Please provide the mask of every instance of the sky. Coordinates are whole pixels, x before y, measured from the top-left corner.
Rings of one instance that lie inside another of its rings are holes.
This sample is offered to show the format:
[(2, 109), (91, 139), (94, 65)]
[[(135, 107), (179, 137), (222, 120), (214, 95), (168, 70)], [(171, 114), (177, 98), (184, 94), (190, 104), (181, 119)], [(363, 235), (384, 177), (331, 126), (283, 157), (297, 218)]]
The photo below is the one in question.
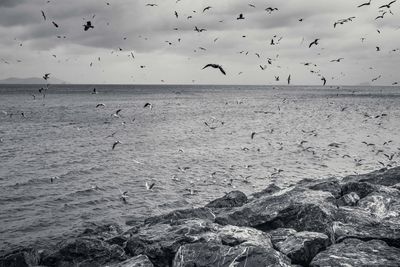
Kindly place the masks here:
[[(392, 0), (373, 0), (369, 6), (357, 7), (368, 0), (248, 0), (79, 0), (0, 0), (0, 79), (11, 77), (42, 77), (44, 73), (70, 83), (111, 84), (234, 84), (285, 85), (289, 74), (293, 85), (322, 85), (322, 77), (326, 77), (327, 85), (390, 85), (400, 81), (399, 73), (400, 53), (400, 0), (391, 4), (390, 8), (380, 8)], [(202, 68), (209, 63), (221, 65), (225, 71), (225, 76), (217, 68)], [(94, 27), (85, 31), (83, 26), (89, 20)], [(334, 23), (348, 18), (352, 19), (334, 27)], [(319, 43), (309, 48), (310, 43), (319, 38)], [(194, 31), (195, 27), (207, 30), (200, 32)], [(278, 9), (271, 12), (265, 11), (269, 7)], [(374, 19), (385, 12), (383, 18)], [(241, 13), (245, 19), (237, 19)], [(340, 58), (340, 62), (330, 62)]]

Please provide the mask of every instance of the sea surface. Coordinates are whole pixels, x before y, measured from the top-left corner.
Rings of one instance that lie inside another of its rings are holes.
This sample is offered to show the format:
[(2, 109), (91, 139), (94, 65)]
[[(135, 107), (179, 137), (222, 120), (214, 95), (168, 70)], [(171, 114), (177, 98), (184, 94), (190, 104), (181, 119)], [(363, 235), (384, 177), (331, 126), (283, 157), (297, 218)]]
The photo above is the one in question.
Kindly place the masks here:
[[(248, 194), (262, 189), (272, 183), (282, 187), (287, 187), (304, 178), (318, 179), (333, 176), (337, 177), (379, 169), (385, 166), (398, 166), (400, 154), (400, 87), (394, 87), (217, 86), (175, 85), (68, 85), (50, 86), (44, 98), (38, 91), (41, 85), (0, 85), (0, 232), (0, 252), (27, 245), (47, 246), (75, 234), (92, 222), (104, 222), (115, 221), (123, 225), (128, 221), (139, 220), (145, 216), (156, 215), (178, 208), (197, 207), (232, 190), (241, 190)], [(126, 204), (119, 198), (126, 190), (128, 197)], [(145, 183), (156, 185), (148, 191)], [(112, 150), (115, 141), (122, 142)], [(92, 94), (93, 87), (97, 89), (98, 94)], [(152, 108), (143, 106), (151, 102)], [(106, 106), (96, 107), (100, 102)], [(120, 108), (118, 115), (113, 115)]]

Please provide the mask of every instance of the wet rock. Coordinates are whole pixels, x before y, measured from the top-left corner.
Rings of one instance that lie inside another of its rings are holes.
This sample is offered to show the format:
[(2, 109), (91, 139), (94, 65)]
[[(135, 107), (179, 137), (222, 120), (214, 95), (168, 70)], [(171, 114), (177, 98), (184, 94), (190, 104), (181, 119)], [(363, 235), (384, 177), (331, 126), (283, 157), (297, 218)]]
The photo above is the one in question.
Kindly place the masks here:
[(319, 253), (311, 262), (310, 266), (314, 267), (325, 266), (377, 266), (400, 266), (400, 249), (395, 248), (388, 246), (385, 242), (378, 240), (373, 240), (366, 242), (356, 239), (347, 239), (342, 242), (331, 246), (325, 251)]
[(312, 232), (299, 232), (288, 236), (285, 240), (276, 243), (275, 246), (277, 250), (286, 255), (292, 260), (292, 263), (304, 265), (308, 265), (314, 257), (316, 255), (321, 251), (326, 249), (330, 245), (330, 241), (328, 236), (324, 234), (320, 233)]
[(341, 187), (338, 179), (336, 178), (328, 178), (319, 180), (311, 179), (304, 179), (298, 183), (298, 186), (314, 190), (329, 192), (336, 198), (339, 198), (341, 195)]
[(218, 266), (222, 267), (237, 266), (291, 266), (290, 261), (287, 257), (271, 248), (267, 248), (254, 246), (244, 246), (232, 247), (212, 242), (210, 243), (203, 243), (189, 244), (181, 246), (176, 254), (172, 266), (177, 267), (187, 267), (192, 266), (201, 267)]
[(84, 263), (93, 265), (107, 262), (116, 261), (121, 261), (126, 259), (125, 251), (121, 247), (117, 245), (111, 245), (99, 239), (88, 237), (81, 237), (77, 238), (71, 239), (63, 241), (59, 244), (60, 249), (54, 253), (50, 255), (43, 258), (42, 263), (45, 265), (51, 265), (49, 266), (60, 265), (62, 262), (67, 263)]
[(138, 256), (131, 258), (125, 261), (111, 266), (114, 267), (152, 267), (154, 266), (147, 256), (143, 255), (138, 255)]
[(121, 227), (118, 224), (114, 223), (101, 224), (93, 223), (89, 223), (86, 225), (87, 227), (79, 236), (83, 237), (84, 236), (90, 236), (102, 239), (108, 239), (113, 237), (123, 232)]
[(27, 267), (40, 265), (39, 264), (40, 257), (38, 251), (34, 249), (23, 249), (21, 250), (15, 251), (0, 258), (0, 267)]
[(158, 216), (151, 217), (145, 220), (144, 223), (150, 225), (162, 223), (166, 223), (167, 224), (184, 219), (199, 219), (206, 220), (212, 222), (214, 221), (215, 217), (214, 213), (210, 210), (212, 209), (202, 207), (202, 208), (176, 210), (169, 213)]
[(224, 208), (237, 207), (241, 206), (247, 202), (247, 197), (243, 192), (239, 191), (233, 191), (220, 198), (214, 200), (207, 204), (206, 207), (211, 208)]
[(257, 198), (240, 207), (233, 208), (217, 215), (216, 220), (217, 223), (252, 227), (265, 231), (286, 227), (293, 228), (298, 231), (327, 232), (327, 227), (333, 220), (333, 216), (336, 209), (336, 200), (330, 192), (317, 191), (301, 188), (282, 190), (281, 192)]
[(253, 194), (252, 195), (253, 198), (259, 198), (263, 196), (270, 195), (278, 192), (282, 189), (274, 184), (272, 184), (270, 185), (261, 191)]
[(370, 183), (364, 182), (349, 182), (342, 185), (342, 191), (343, 195), (350, 194), (348, 193), (355, 192), (360, 198), (361, 199), (365, 197), (378, 189), (378, 186)]
[(365, 182), (373, 184), (388, 186), (392, 186), (396, 184), (400, 183), (400, 167), (394, 167), (396, 168), (386, 169), (386, 168), (366, 174), (360, 175), (351, 175), (344, 178), (343, 177), (343, 182)]
[(360, 198), (357, 193), (353, 192), (349, 192), (351, 193), (346, 194), (340, 198), (338, 199), (337, 204), (339, 206), (353, 206), (357, 205), (358, 201), (360, 200)]

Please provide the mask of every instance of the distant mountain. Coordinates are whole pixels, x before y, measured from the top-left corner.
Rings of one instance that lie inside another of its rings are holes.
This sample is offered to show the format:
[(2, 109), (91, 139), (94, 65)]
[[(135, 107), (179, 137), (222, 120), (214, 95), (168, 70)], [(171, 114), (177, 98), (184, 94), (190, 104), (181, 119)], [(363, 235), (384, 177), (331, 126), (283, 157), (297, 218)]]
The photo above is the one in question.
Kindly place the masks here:
[[(30, 77), (26, 78), (19, 78), (12, 77), (8, 78), (0, 80), (0, 84), (45, 84), (46, 82), (43, 78)], [(49, 80), (47, 81), (48, 83), (53, 84), (66, 84), (66, 82), (50, 76)]]

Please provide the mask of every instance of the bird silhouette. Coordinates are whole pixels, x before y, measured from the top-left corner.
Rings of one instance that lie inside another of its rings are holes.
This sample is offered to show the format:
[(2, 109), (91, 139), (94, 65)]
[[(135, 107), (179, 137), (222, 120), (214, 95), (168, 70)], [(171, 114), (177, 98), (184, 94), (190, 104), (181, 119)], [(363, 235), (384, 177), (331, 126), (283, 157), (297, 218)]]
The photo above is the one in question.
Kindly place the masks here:
[(242, 13), (241, 12), (237, 18), (237, 20), (240, 20), (245, 19)]
[(371, 4), (371, 0), (370, 1), (362, 4), (356, 7), (359, 8), (365, 6), (369, 6)]
[(46, 16), (43, 10), (41, 10), (42, 16), (46, 22)]
[(85, 25), (83, 25), (84, 29), (84, 31), (86, 31), (91, 28), (93, 29), (94, 27), (91, 22), (92, 21), (87, 21)]
[(389, 3), (381, 6), (380, 5), (379, 9), (384, 8), (388, 8), (389, 9), (393, 3), (394, 3), (398, 0), (394, 0)]
[(210, 67), (215, 68), (220, 70), (222, 74), (226, 75), (226, 73), (224, 69), (223, 69), (221, 65), (215, 64), (208, 64), (201, 69), (204, 69)]
[(318, 41), (321, 39), (315, 39), (314, 41), (309, 44), (309, 48), (313, 47), (311, 46), (314, 45), (318, 45)]
[(52, 20), (52, 24), (57, 28), (59, 27), (59, 25), (53, 21)]

